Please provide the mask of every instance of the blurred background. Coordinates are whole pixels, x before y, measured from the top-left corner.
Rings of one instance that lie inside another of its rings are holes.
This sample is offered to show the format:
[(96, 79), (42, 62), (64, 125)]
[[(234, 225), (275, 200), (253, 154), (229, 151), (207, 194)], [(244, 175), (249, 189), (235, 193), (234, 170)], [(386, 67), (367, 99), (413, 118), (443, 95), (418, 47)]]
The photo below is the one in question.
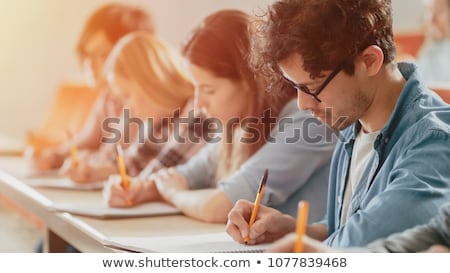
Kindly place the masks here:
[[(0, 21), (0, 134), (22, 140), (28, 130), (38, 127), (40, 123), (46, 114), (57, 87), (63, 81), (82, 81), (83, 77), (75, 53), (75, 45), (82, 27), (87, 17), (99, 6), (111, 2), (106, 0), (21, 0), (11, 1), (1, 0)], [(220, 1), (200, 0), (129, 0), (123, 1), (145, 7), (154, 17), (158, 35), (177, 47), (191, 28), (198, 23), (203, 17), (216, 10), (224, 8), (235, 8), (244, 10), (251, 13), (256, 13), (273, 1), (267, 0), (224, 0)], [(406, 32), (415, 31), (421, 28), (422, 22), (422, 0), (393, 0), (394, 8), (394, 21), (395, 31)]]

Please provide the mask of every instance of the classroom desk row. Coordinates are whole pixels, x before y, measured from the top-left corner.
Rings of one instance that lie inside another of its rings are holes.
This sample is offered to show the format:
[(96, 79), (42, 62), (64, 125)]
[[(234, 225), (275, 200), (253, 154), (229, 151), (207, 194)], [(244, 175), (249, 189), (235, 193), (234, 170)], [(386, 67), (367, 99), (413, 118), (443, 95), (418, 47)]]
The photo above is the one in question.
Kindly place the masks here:
[(184, 235), (197, 235), (224, 231), (225, 226), (221, 224), (210, 224), (202, 222), (180, 215), (119, 219), (98, 219), (73, 215), (66, 212), (56, 212), (48, 209), (51, 205), (70, 201), (81, 205), (97, 201), (101, 197), (101, 191), (81, 191), (32, 187), (25, 184), (20, 178), (26, 169), (26, 165), (22, 157), (12, 156), (0, 156), (0, 193), (17, 203), (44, 222), (46, 234), (44, 252), (63, 252), (67, 242), (82, 252), (116, 252), (117, 250), (104, 246), (108, 238), (124, 236), (134, 236), (146, 238), (150, 237)]

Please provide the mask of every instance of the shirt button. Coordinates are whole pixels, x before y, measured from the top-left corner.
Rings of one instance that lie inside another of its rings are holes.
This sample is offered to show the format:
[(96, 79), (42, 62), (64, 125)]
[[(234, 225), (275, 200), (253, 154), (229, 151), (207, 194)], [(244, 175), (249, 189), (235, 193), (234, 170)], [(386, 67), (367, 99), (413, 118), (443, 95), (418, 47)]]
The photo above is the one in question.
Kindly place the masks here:
[(338, 204), (341, 204), (342, 200), (341, 196), (338, 196), (337, 200)]
[(387, 136), (384, 140), (384, 141), (386, 145), (389, 141), (389, 138)]

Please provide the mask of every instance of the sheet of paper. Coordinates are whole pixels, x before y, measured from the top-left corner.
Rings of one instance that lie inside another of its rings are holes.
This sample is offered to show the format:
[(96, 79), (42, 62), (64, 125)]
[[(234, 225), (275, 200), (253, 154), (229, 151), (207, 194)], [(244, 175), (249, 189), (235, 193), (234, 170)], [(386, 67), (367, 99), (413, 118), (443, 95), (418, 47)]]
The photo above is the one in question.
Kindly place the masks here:
[[(7, 165), (4, 168), (9, 174), (19, 179), (24, 179), (45, 178), (61, 178), (65, 176), (59, 172), (61, 171), (57, 170), (43, 171), (34, 170), (30, 168), (24, 163), (26, 162), (22, 162), (19, 164), (11, 164), (11, 167)], [(19, 165), (17, 166), (14, 165)]]
[(219, 233), (213, 233), (197, 235), (174, 236), (156, 237), (113, 237), (109, 238), (104, 242), (106, 246), (119, 249), (136, 252), (151, 252), (174, 253), (199, 253), (242, 252), (264, 252), (269, 246), (268, 244), (254, 245), (246, 245), (235, 242), (227, 233), (223, 232)]
[(77, 183), (68, 178), (60, 177), (42, 176), (38, 178), (33, 178), (23, 179), (24, 183), (30, 186), (37, 187), (54, 188), (72, 190), (99, 190), (103, 189), (104, 185), (107, 182), (103, 181), (86, 183)]
[(54, 211), (67, 212), (74, 214), (79, 215), (97, 218), (111, 219), (114, 218), (126, 218), (141, 217), (154, 216), (178, 214), (181, 212), (179, 210), (165, 203), (159, 202), (155, 202), (147, 203), (140, 205), (128, 208), (112, 208), (107, 205), (108, 204), (100, 203), (101, 199), (98, 204), (91, 204), (81, 205), (78, 203), (59, 203), (52, 205), (49, 209)]
[(59, 169), (55, 170), (44, 171), (40, 171), (31, 169), (27, 169), (20, 173), (22, 179), (23, 178), (31, 178), (29, 179), (36, 178), (63, 178), (64, 176)]

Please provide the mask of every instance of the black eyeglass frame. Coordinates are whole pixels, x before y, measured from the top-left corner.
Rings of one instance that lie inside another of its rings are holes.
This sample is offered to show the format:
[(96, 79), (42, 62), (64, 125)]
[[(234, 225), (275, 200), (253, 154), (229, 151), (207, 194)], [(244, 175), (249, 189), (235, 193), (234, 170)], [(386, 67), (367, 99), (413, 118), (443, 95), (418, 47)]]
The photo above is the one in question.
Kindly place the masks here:
[(325, 88), (333, 79), (342, 69), (342, 66), (338, 66), (325, 80), (317, 89), (314, 93), (310, 91), (310, 90), (306, 85), (302, 84), (298, 84), (293, 82), (289, 79), (282, 75), (283, 79), (287, 81), (290, 85), (297, 90), (299, 90), (311, 96), (317, 101), (320, 103), (322, 102), (318, 97), (319, 95)]

